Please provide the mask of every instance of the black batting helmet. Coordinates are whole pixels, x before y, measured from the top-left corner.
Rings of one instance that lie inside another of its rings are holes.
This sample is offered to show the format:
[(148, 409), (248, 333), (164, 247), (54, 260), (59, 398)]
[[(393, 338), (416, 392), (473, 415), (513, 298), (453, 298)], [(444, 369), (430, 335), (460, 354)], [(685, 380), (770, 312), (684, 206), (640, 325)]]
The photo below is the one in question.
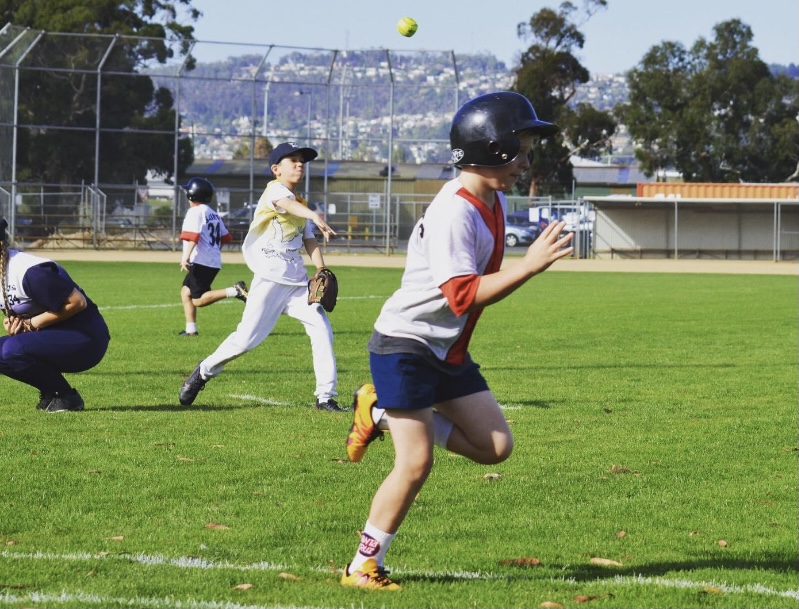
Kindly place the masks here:
[(560, 129), (554, 124), (539, 120), (534, 108), (527, 98), (518, 93), (504, 91), (481, 95), (464, 104), (455, 114), (450, 131), (451, 161), (456, 167), (469, 166), (481, 166), (496, 167), (508, 164), (518, 155), (520, 144), (516, 134), (522, 131), (529, 131), (542, 136), (552, 135)]
[(204, 203), (211, 203), (214, 193), (214, 188), (210, 181), (201, 177), (193, 177), (185, 185), (181, 186), (187, 193), (187, 197), (190, 201)]

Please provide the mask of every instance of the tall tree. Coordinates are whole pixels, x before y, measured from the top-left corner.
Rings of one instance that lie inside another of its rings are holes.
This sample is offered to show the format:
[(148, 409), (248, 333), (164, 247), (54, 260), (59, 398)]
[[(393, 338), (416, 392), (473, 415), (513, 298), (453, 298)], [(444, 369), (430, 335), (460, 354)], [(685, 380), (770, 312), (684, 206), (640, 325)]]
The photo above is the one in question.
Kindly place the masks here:
[(540, 118), (555, 122), (562, 128), (560, 133), (547, 139), (537, 151), (530, 170), (516, 186), (523, 192), (527, 192), (531, 196), (571, 192), (573, 173), (570, 158), (575, 154), (595, 155), (610, 150), (610, 138), (616, 130), (616, 122), (611, 114), (597, 110), (585, 103), (572, 108), (570, 103), (579, 85), (590, 80), (590, 74), (574, 54), (584, 46), (585, 38), (578, 28), (599, 11), (607, 6), (606, 0), (583, 0), (582, 9), (567, 1), (562, 3), (557, 11), (546, 7), (534, 14), (528, 22), (517, 24), (517, 34), (522, 39), (531, 41), (529, 48), (521, 54), (520, 63), (515, 72), (516, 77), (515, 90), (531, 100)]
[[(175, 116), (174, 101), (168, 89), (156, 86), (151, 78), (140, 73), (140, 67), (146, 63), (165, 62), (176, 52), (185, 53), (193, 36), (193, 27), (179, 23), (181, 19), (196, 20), (201, 14), (190, 6), (190, 0), (161, 1), (155, 0), (0, 0), (0, 19), (14, 25), (47, 32), (32, 48), (21, 67), (18, 122), (26, 127), (19, 130), (18, 151), (18, 179), (67, 184), (95, 181), (95, 128), (99, 111), (101, 133), (98, 182), (106, 183), (144, 182), (149, 170), (170, 179), (174, 171), (174, 142)], [(178, 172), (194, 161), (191, 141), (182, 137), (178, 149)], [(101, 108), (97, 108), (98, 84), (100, 88)], [(98, 69), (101, 59), (104, 63), (98, 79)], [(71, 33), (65, 37), (53, 33)]]
[(719, 182), (776, 182), (785, 180), (795, 169), (799, 160), (799, 82), (784, 75), (773, 75), (752, 45), (752, 30), (737, 18), (715, 25), (713, 40), (698, 39), (689, 50), (679, 43), (667, 41), (650, 49), (638, 65), (627, 74), (630, 95), (628, 103), (616, 108), (617, 116), (628, 128), (636, 146), (636, 155), (648, 176), (670, 167), (679, 171), (686, 181)]

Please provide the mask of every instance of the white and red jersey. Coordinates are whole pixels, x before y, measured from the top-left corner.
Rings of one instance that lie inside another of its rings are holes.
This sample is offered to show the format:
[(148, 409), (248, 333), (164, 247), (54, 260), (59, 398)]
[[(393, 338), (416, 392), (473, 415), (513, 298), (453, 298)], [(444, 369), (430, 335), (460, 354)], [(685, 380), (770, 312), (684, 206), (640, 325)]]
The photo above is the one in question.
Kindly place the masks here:
[(192, 241), (196, 243), (189, 262), (218, 269), (222, 267), (221, 256), (221, 245), (232, 241), (232, 237), (217, 212), (204, 203), (196, 205), (191, 205), (187, 211), (183, 221), (180, 237), (181, 241)]
[(457, 178), (444, 185), (416, 225), (409, 242), (406, 264), (400, 287), (385, 303), (375, 324), (375, 330), (385, 336), (418, 340), (429, 347), (439, 360), (458, 365), (464, 362), (470, 338), (482, 310), (465, 312), (473, 301), (481, 276), (499, 270), (504, 252), (504, 220), (506, 201), (503, 193), (497, 193), (493, 210), (464, 189)]

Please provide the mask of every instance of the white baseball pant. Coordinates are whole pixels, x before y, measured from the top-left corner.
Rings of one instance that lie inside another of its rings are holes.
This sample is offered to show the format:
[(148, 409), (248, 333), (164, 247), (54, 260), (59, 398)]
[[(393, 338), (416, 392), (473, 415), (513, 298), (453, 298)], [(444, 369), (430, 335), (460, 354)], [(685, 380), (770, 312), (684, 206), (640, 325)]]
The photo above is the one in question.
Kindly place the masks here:
[(330, 322), (321, 305), (307, 303), (307, 286), (281, 284), (255, 276), (249, 291), (242, 317), (235, 331), (228, 336), (211, 355), (200, 363), (200, 372), (204, 378), (211, 378), (221, 374), (226, 364), (258, 346), (270, 334), (282, 313), (300, 321), (310, 339), (316, 384), (315, 395), (320, 402), (337, 397), (337, 369), (333, 346), (333, 334)]

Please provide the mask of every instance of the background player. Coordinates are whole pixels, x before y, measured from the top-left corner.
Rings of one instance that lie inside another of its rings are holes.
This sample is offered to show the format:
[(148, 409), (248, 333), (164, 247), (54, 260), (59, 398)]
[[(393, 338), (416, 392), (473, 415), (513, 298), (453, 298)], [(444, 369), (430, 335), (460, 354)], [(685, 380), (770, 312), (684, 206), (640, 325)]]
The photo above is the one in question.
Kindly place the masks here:
[(529, 167), (535, 137), (556, 133), (556, 125), (539, 120), (530, 102), (518, 93), (502, 92), (480, 96), (466, 103), (454, 115), (450, 135), (453, 164), (462, 169), (461, 175), (444, 185), (415, 227), (408, 246), (406, 265), (400, 288), (384, 303), (368, 345), (373, 385), (363, 385), (356, 393), (354, 419), (347, 441), (348, 458), (360, 462), (368, 444), (386, 428), (390, 431), (395, 451), (394, 466), (374, 496), (357, 552), (341, 578), (342, 586), (395, 590), (400, 587), (389, 579), (383, 565), (386, 552), (432, 468), (434, 444), (482, 464), (496, 464), (508, 458), (513, 448), (512, 434), (498, 404), (468, 351), (470, 337), (484, 308), (501, 300), (559, 259), (572, 253), (571, 234), (559, 238), (564, 222), (552, 222), (531, 245), (522, 260), (501, 270), (504, 247), (505, 192)]
[(258, 346), (271, 332), (282, 313), (300, 321), (311, 341), (313, 363), (316, 380), (316, 409), (329, 411), (342, 411), (335, 399), (337, 395), (337, 370), (333, 347), (333, 332), (326, 313), (320, 304), (308, 304), (308, 276), (301, 252), (303, 247), (318, 270), (324, 267), (324, 260), (313, 231), (314, 224), (327, 239), (335, 233), (316, 211), (311, 210), (304, 199), (293, 191), (303, 179), (305, 164), (318, 156), (313, 148), (300, 148), (289, 142), (279, 144), (269, 155), (270, 167), (276, 179), (269, 182), (256, 207), (250, 227), (242, 248), (245, 260), (254, 274), (246, 306), (237, 329), (207, 358), (197, 366), (180, 390), (180, 404), (190, 405), (209, 379), (221, 373), (227, 363)]
[(63, 267), (53, 261), (9, 248), (6, 230), (8, 223), (0, 217), (0, 272), (2, 295), (0, 306), (5, 316), (3, 322), (7, 336), (0, 337), (0, 374), (40, 389), (40, 397), (37, 408), (47, 412), (80, 411), (84, 409), (83, 399), (64, 377), (63, 373), (81, 372), (97, 366), (106, 353), (110, 338), (109, 330), (97, 307), (71, 278)]
[(225, 298), (237, 298), (246, 302), (247, 296), (247, 287), (244, 281), (237, 282), (234, 286), (223, 289), (211, 290), (211, 284), (222, 267), (221, 254), (221, 246), (232, 241), (232, 237), (220, 216), (208, 205), (214, 197), (214, 188), (210, 181), (201, 177), (194, 177), (182, 186), (186, 193), (190, 205), (184, 218), (180, 235), (183, 245), (180, 269), (187, 272), (181, 290), (181, 297), (185, 318), (185, 329), (178, 334), (182, 336), (197, 336), (196, 309), (209, 305)]

